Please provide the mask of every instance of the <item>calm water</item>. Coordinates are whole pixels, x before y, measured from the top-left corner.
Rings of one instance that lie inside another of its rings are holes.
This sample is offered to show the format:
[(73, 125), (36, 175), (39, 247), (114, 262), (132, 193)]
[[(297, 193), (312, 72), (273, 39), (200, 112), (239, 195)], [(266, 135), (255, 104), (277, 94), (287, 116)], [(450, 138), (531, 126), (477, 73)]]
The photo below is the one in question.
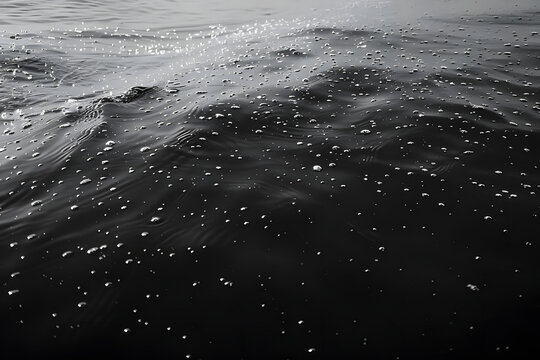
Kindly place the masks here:
[(540, 177), (540, 14), (537, 1), (505, 2), (432, 1), (398, 2), (275, 1), (263, 4), (245, 1), (147, 1), (3, 0), (0, 6), (0, 291), (0, 334), (4, 354), (25, 358), (78, 359), (114, 358), (267, 359), (495, 359), (536, 358), (540, 333), (539, 197)]

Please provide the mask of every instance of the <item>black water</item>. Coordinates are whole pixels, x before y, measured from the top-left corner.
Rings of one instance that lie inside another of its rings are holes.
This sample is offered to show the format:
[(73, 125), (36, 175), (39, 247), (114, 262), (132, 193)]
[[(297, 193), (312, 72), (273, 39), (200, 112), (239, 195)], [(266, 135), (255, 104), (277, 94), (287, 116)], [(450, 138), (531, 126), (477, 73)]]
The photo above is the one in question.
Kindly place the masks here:
[(540, 175), (540, 14), (537, 7), (453, 8), (453, 13), (423, 8), (412, 16), (391, 3), (353, 2), (334, 5), (300, 1), (290, 9), (285, 1), (263, 6), (240, 1), (203, 3), (166, 1), (120, 3), (60, 1), (43, 2), (7, 0), (0, 5), (0, 105), (2, 136), (0, 142), (0, 336), (3, 354), (25, 358), (358, 359), (449, 359), (536, 358), (540, 333), (539, 199)]

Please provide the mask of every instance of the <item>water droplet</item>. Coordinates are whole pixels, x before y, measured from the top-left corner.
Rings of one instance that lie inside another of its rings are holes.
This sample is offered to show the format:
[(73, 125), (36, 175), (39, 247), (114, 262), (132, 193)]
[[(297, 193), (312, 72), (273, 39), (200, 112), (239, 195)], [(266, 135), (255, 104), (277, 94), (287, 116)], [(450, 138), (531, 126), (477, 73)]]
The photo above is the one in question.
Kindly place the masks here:
[(91, 254), (97, 251), (98, 249), (98, 247), (93, 247), (87, 250), (87, 254)]

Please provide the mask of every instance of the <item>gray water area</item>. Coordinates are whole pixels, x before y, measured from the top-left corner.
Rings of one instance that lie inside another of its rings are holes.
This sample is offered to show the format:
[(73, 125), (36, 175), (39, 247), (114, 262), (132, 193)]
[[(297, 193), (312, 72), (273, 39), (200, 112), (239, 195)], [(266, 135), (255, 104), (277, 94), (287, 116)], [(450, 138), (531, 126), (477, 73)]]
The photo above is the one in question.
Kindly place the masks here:
[(131, 26), (136, 28), (147, 27), (157, 28), (166, 27), (184, 27), (241, 24), (266, 18), (280, 17), (293, 14), (300, 15), (308, 15), (313, 9), (330, 7), (335, 4), (327, 0), (295, 1), (277, 0), (270, 2), (262, 2), (239, 0), (223, 1), (219, 0), (209, 1), (185, 0), (157, 0), (153, 1), (139, 0), (113, 1), (99, 0), (77, 1), (64, 0), (38, 1), (34, 0), (26, 1), (7, 0), (2, 3), (3, 12), (1, 19), (3, 25), (28, 25), (32, 26), (37, 24), (60, 25), (83, 23), (99, 24), (114, 26)]
[[(3, 0), (0, 24), (26, 26), (29, 30), (38, 24), (63, 25), (83, 22), (113, 26), (130, 25), (136, 28), (143, 26), (157, 27), (174, 26), (178, 27), (198, 25), (239, 24), (257, 20), (287, 16), (309, 16), (315, 10), (323, 10), (331, 14), (347, 8), (349, 12), (359, 11), (374, 16), (403, 18), (416, 18), (427, 15), (474, 15), (492, 13), (506, 13), (510, 11), (524, 11), (537, 9), (539, 3), (534, 0), (516, 0), (512, 1), (494, 0), (478, 0), (474, 1), (462, 0), (412, 0), (406, 1), (384, 0), (336, 1), (322, 0), (275, 0), (270, 2), (237, 0), (224, 1), (220, 0), (207, 1), (187, 0), (127, 0), (123, 1), (89, 0), (84, 1), (70, 0), (51, 0), (47, 1), (29, 0), (25, 1), (15, 0)], [(383, 8), (385, 12), (372, 11)]]
[(66, 359), (126, 358), (253, 359), (517, 359), (538, 357), (537, 338), (540, 333), (539, 200), (540, 176), (540, 15), (537, 1), (389, 1), (287, 1), (73, 0), (29, 1), (3, 0), (0, 4), (0, 331), (4, 354), (21, 358)]

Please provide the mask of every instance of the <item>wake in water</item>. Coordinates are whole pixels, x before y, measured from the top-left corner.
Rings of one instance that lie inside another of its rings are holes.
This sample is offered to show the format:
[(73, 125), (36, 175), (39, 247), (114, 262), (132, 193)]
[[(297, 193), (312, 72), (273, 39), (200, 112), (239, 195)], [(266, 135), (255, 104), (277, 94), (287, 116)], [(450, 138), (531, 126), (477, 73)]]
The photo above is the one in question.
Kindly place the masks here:
[[(472, 356), (506, 357), (534, 353), (538, 319), (538, 267), (536, 263), (538, 208), (540, 122), (538, 13), (424, 19), (414, 24), (368, 26), (355, 17), (278, 19), (234, 27), (220, 26), (192, 33), (171, 28), (149, 31), (95, 28), (4, 35), (0, 40), (2, 142), (0, 146), (0, 230), (3, 289), (0, 303), (5, 322), (0, 331), (17, 352), (48, 357), (139, 357), (176, 355), (195, 358), (327, 358), (359, 356), (387, 358), (461, 358)], [(23, 347), (30, 336), (37, 348)]]

